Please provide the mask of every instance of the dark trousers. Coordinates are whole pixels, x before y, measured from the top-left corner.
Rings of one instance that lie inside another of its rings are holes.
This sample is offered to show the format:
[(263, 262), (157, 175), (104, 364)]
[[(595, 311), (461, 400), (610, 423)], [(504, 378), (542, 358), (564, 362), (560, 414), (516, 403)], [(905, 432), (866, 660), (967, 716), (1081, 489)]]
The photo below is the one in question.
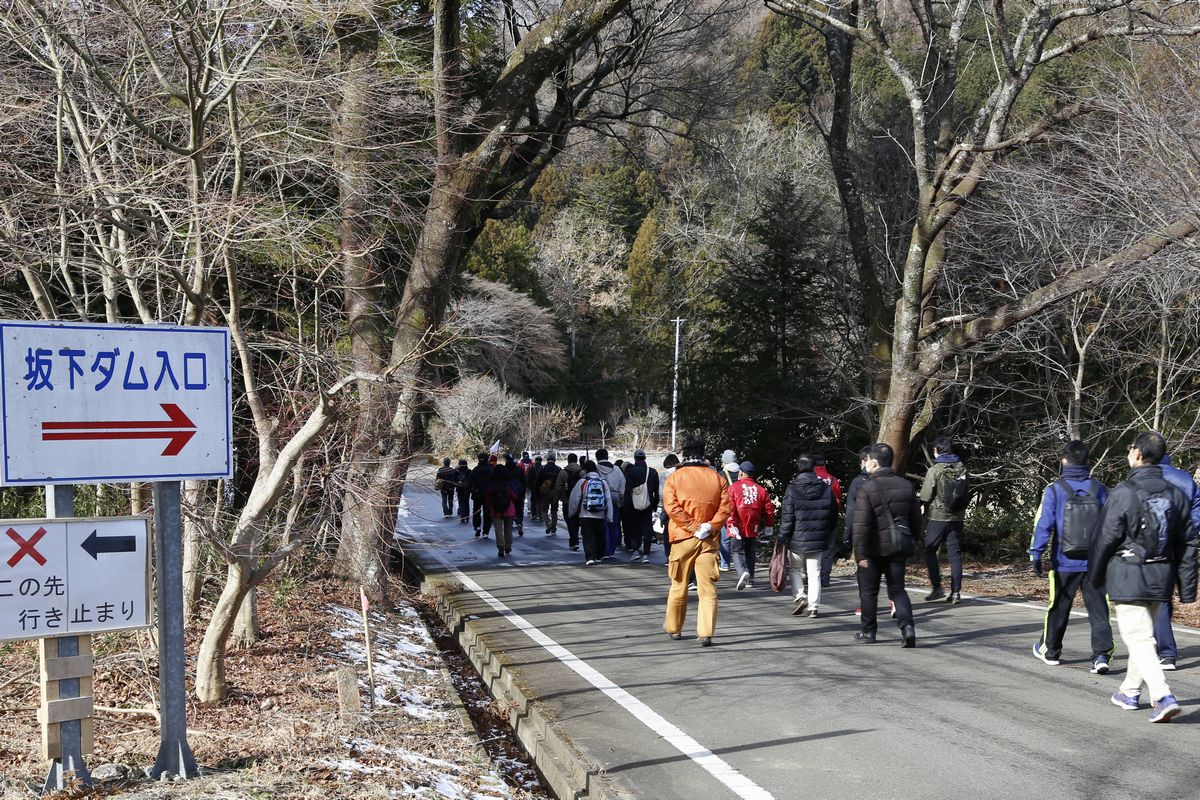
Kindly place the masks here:
[(822, 586), (826, 586), (830, 584), (833, 564), (836, 546), (836, 539), (832, 536), (830, 543), (823, 553), (820, 566), (820, 579)]
[(671, 546), (669, 527), (669, 518), (665, 512), (661, 512), (662, 525), (663, 529), (663, 536), (664, 554), (667, 560), (669, 561)]
[(585, 560), (598, 560), (606, 553), (606, 520), (590, 518), (577, 518), (580, 529), (583, 545)]
[(483, 495), (477, 495), (472, 498), (472, 505), (473, 509), (472, 516), (473, 527), (477, 533), (482, 532), (483, 535), (488, 535), (491, 529), (492, 523), (492, 515)]
[(624, 516), (625, 545), (627, 549), (636, 550), (640, 548), (644, 556), (649, 554), (653, 543), (653, 509), (638, 510), (627, 507)]
[(740, 578), (740, 573), (748, 573), (752, 582), (754, 580), (756, 564), (756, 539), (739, 538), (730, 540), (731, 555)]
[(881, 579), (886, 579), (888, 597), (895, 605), (898, 626), (913, 625), (912, 605), (905, 589), (905, 556), (898, 556), (888, 557), (871, 557), (866, 568), (860, 565), (858, 576), (860, 589), (861, 623), (863, 633), (875, 633), (877, 629), (877, 616), (878, 598)]
[(452, 487), (445, 487), (441, 489), (441, 495), (443, 515), (448, 517), (453, 515), (454, 507), (455, 489)]
[(579, 545), (580, 529), (580, 519), (578, 516), (572, 517), (568, 515), (569, 505), (568, 501), (562, 501), (562, 515), (567, 525), (569, 540), (569, 546), (573, 548)]
[(621, 518), (620, 508), (614, 508), (613, 511), (614, 520), (605, 522), (605, 542), (603, 555), (611, 557), (615, 552), (620, 542)]
[(731, 563), (731, 552), (730, 541), (725, 528), (721, 528), (716, 534), (718, 538), (718, 555), (719, 565), (721, 569), (727, 569)]
[[(516, 509), (515, 524), (518, 530), (523, 531), (523, 524), (525, 516), (525, 506), (526, 490), (523, 489), (518, 492), (518, 496), (515, 503)], [(531, 515), (536, 519), (536, 511), (532, 494), (530, 497), (530, 507)]]
[(1178, 658), (1178, 649), (1171, 625), (1171, 619), (1173, 603), (1169, 601), (1161, 604), (1154, 618), (1154, 637), (1156, 642), (1158, 657), (1163, 658)]
[(929, 521), (926, 526), (925, 537), (926, 542), (925, 557), (931, 584), (934, 589), (940, 589), (942, 584), (938, 556), (938, 551), (944, 541), (951, 566), (951, 592), (961, 592), (962, 576), (962, 540), (964, 523), (953, 521)]
[(1113, 636), (1109, 616), (1109, 607), (1106, 595), (1086, 580), (1087, 573), (1066, 573), (1051, 571), (1049, 575), (1050, 603), (1046, 613), (1042, 640), (1045, 646), (1045, 655), (1049, 658), (1056, 659), (1061, 655), (1063, 638), (1070, 616), (1073, 600), (1081, 587), (1088, 616), (1091, 633), (1092, 658), (1102, 655), (1111, 657), (1114, 647)]
[(457, 489), (457, 497), (460, 522), (466, 523), (470, 517), (470, 494), (468, 489)]

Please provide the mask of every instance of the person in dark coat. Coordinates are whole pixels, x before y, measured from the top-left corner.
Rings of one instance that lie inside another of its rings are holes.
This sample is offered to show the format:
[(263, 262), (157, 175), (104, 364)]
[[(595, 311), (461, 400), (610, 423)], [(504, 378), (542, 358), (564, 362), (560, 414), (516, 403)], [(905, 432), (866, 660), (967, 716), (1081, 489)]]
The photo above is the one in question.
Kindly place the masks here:
[(911, 604), (905, 589), (905, 567), (907, 558), (917, 550), (913, 532), (920, 530), (920, 507), (912, 484), (892, 470), (894, 455), (892, 448), (884, 443), (875, 443), (869, 449), (865, 467), (869, 475), (860, 487), (855, 500), (852, 540), (854, 555), (860, 571), (861, 630), (856, 635), (856, 642), (873, 643), (877, 635), (878, 596), (881, 579), (886, 579), (889, 598), (893, 603), (904, 647), (915, 647), (916, 637)]
[(653, 516), (659, 504), (659, 479), (657, 471), (648, 466), (645, 450), (637, 449), (634, 454), (634, 461), (626, 473), (626, 484), (622, 515), (624, 519), (626, 548), (632, 551), (631, 561), (649, 563), (649, 556), (653, 541)]
[(832, 538), (837, 516), (837, 506), (830, 486), (815, 473), (816, 460), (811, 454), (803, 453), (797, 459), (798, 475), (785, 491), (781, 507), (780, 537), (788, 549), (791, 568), (789, 573), (793, 594), (793, 615), (800, 615), (809, 607), (809, 617), (816, 618), (819, 612), (821, 590), (820, 571), (822, 555)]
[(477, 456), (477, 466), (471, 470), (469, 482), (472, 504), (472, 519), (475, 537), (489, 536), (492, 521), (490, 511), (485, 500), (487, 489), (490, 483), (493, 468), (490, 464), (488, 455), (480, 452)]
[(457, 474), (457, 470), (451, 466), (451, 458), (443, 458), (442, 466), (436, 474), (436, 484), (441, 496), (443, 517), (448, 519), (453, 516)]
[(537, 485), (529, 488), (530, 492), (534, 493), (537, 500), (538, 516), (544, 523), (544, 529), (547, 536), (555, 536), (557, 532), (558, 518), (558, 504), (555, 498), (555, 489), (559, 475), (563, 470), (557, 464), (557, 457), (555, 451), (551, 451), (546, 454), (544, 463), (539, 473)]
[[(844, 498), (844, 524), (842, 544), (848, 548), (851, 544), (852, 528), (856, 495), (867, 475), (865, 466), (869, 448), (865, 447), (859, 450), (860, 471), (851, 482)], [(861, 615), (861, 607), (855, 609), (855, 615)], [(858, 578), (859, 572), (856, 567), (856, 582)], [(861, 584), (859, 588), (861, 594)]]
[[(1178, 654), (1178, 647), (1171, 624), (1173, 604), (1169, 601), (1162, 605), (1155, 619), (1154, 635), (1160, 664), (1165, 671), (1175, 671)], [(1200, 487), (1189, 473), (1174, 466), (1171, 461), (1171, 456), (1168, 452), (1160, 462), (1164, 479), (1176, 486), (1191, 499), (1191, 517), (1194, 529), (1200, 533)]]
[(470, 517), (470, 485), (471, 471), (465, 458), (458, 461), (455, 482), (459, 513), (460, 524), (466, 524)]
[(1166, 444), (1161, 434), (1152, 431), (1139, 434), (1128, 452), (1129, 478), (1109, 493), (1101, 526), (1089, 549), (1090, 579), (1096, 588), (1105, 590), (1114, 608), (1119, 632), (1128, 654), (1126, 676), (1110, 701), (1124, 710), (1139, 709), (1142, 684), (1146, 685), (1152, 704), (1151, 722), (1166, 722), (1183, 712), (1166, 681), (1158, 658), (1153, 631), (1155, 615), (1178, 587), (1181, 603), (1195, 602), (1197, 594), (1197, 543), (1191, 515), (1191, 498), (1165, 478), (1160, 463), (1166, 453)]
[(498, 466), (492, 472), (485, 501), (490, 511), (492, 520), (495, 524), (498, 558), (504, 558), (512, 553), (514, 519), (517, 514), (517, 481), (513, 473), (515, 462)]

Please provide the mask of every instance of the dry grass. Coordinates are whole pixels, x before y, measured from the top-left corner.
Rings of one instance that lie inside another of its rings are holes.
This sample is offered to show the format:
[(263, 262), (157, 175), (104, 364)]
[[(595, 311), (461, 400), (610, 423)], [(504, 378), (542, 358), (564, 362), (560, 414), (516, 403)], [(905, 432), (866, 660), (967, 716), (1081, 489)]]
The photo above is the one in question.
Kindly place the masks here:
[[(228, 701), (208, 708), (192, 702), (188, 706), (189, 740), (205, 777), (176, 786), (129, 780), (71, 796), (142, 798), (352, 798), (392, 797), (424, 788), (434, 797), (433, 787), (448, 777), (469, 796), (476, 792), (486, 796), (532, 797), (523, 788), (500, 788), (491, 762), (478, 752), (455, 708), (454, 690), (445, 679), (441, 657), (435, 648), (405, 658), (414, 664), (414, 682), (434, 714), (426, 720), (405, 712), (403, 703), (384, 706), (355, 722), (339, 719), (334, 669), (345, 661), (342, 643), (329, 633), (340, 624), (329, 613), (331, 603), (356, 608), (357, 592), (329, 581), (284, 589), (279, 585), (262, 587), (259, 597), (263, 639), (251, 649), (231, 652), (226, 666), (232, 685)], [(45, 768), (38, 756), (40, 732), (35, 716), (38, 703), (36, 643), (0, 645), (0, 766), (0, 798), (34, 797), (28, 784), (44, 780)], [(97, 706), (115, 709), (154, 709), (158, 658), (146, 631), (97, 636), (94, 695)], [(126, 766), (136, 775), (154, 760), (158, 746), (157, 722), (153, 715), (100, 710), (95, 719), (95, 753), (87, 760), (90, 767), (110, 762)], [(399, 628), (414, 623), (411, 613), (386, 615), (379, 627), (381, 636), (391, 622)], [(193, 658), (203, 630), (193, 625), (187, 631), (189, 659)]]

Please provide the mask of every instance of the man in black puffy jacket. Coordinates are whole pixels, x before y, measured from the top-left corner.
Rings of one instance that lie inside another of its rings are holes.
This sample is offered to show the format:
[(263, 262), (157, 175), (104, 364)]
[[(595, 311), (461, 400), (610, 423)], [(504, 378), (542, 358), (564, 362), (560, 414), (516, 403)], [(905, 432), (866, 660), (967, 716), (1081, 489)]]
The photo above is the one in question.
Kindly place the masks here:
[(791, 567), (790, 574), (794, 603), (792, 615), (801, 615), (808, 606), (810, 619), (818, 617), (821, 591), (820, 570), (822, 555), (832, 538), (837, 516), (837, 506), (830, 487), (814, 471), (816, 464), (813, 455), (804, 452), (796, 459), (799, 473), (786, 490), (782, 501), (780, 537), (788, 547)]
[(1157, 431), (1140, 433), (1129, 450), (1130, 476), (1107, 496), (1103, 521), (1089, 551), (1090, 579), (1095, 587), (1104, 589), (1113, 605), (1120, 634), (1128, 652), (1128, 668), (1119, 690), (1111, 696), (1112, 703), (1125, 710), (1139, 709), (1142, 683), (1146, 684), (1152, 703), (1151, 722), (1166, 722), (1183, 712), (1167, 684), (1156, 651), (1152, 624), (1161, 604), (1169, 601), (1178, 585), (1181, 603), (1195, 602), (1197, 589), (1197, 548), (1190, 512), (1191, 499), (1164, 477), (1160, 463), (1166, 452), (1165, 440)]
[(904, 647), (915, 647), (916, 638), (911, 604), (905, 589), (905, 566), (907, 558), (916, 552), (914, 533), (920, 530), (920, 509), (912, 483), (892, 470), (894, 455), (892, 448), (885, 443), (877, 443), (870, 446), (865, 465), (869, 477), (861, 484), (854, 502), (854, 518), (852, 522), (852, 543), (855, 559), (858, 564), (861, 608), (861, 630), (856, 636), (857, 642), (870, 643), (876, 641), (878, 596), (881, 578), (886, 579), (889, 599), (894, 603), (896, 617)]

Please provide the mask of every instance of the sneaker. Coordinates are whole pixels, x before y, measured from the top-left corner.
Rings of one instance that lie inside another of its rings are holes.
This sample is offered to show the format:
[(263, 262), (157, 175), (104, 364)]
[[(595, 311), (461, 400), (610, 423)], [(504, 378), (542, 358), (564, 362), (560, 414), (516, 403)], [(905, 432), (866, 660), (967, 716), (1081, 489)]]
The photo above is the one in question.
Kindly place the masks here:
[(1062, 662), (1057, 658), (1050, 658), (1045, 653), (1045, 646), (1041, 641), (1035, 643), (1032, 649), (1034, 656), (1048, 665), (1053, 666), (1058, 666)]
[(642, 560), (641, 554), (635, 552), (631, 557), (631, 562), (636, 563)]
[(1093, 674), (1099, 674), (1103, 675), (1110, 673), (1110, 666), (1109, 657), (1101, 655), (1095, 658), (1089, 671)]
[(577, 545), (573, 546), (571, 546), (570, 549), (573, 552), (578, 552), (581, 548)]
[(688, 591), (697, 591), (697, 585), (695, 582), (691, 582), (688, 586)]
[(933, 601), (945, 598), (947, 594), (940, 588), (934, 588), (923, 598), (927, 601)]
[[(891, 619), (897, 619), (897, 613), (894, 601), (889, 601), (890, 606), (890, 610), (889, 614)], [(861, 609), (856, 609), (856, 615), (861, 616)]]
[(855, 634), (855, 641), (858, 643), (874, 643), (876, 640), (876, 633), (861, 632), (861, 631)]
[(905, 625), (901, 628), (902, 640), (901, 644), (903, 648), (914, 648), (916, 645), (916, 637), (914, 625)]
[(818, 609), (814, 608), (808, 612), (808, 618), (813, 619), (818, 618), (819, 614)]
[(750, 576), (748, 572), (743, 572), (739, 578), (736, 588), (738, 592), (744, 590), (750, 581)]
[(947, 602), (951, 603), (956, 605), (961, 603), (961, 592), (955, 591), (950, 594), (947, 598)]
[(603, 556), (602, 556), (600, 560), (602, 561), (606, 561), (611, 560), (612, 556), (607, 555)]
[(593, 559), (588, 559), (586, 562), (586, 566), (591, 566), (595, 565), (599, 563), (597, 560)]
[(861, 617), (862, 613), (862, 611), (861, 607), (855, 609), (854, 614), (855, 616), (860, 617)]
[(1139, 706), (1140, 695), (1127, 695), (1119, 691), (1113, 693), (1110, 699), (1113, 704), (1124, 710), (1130, 710), (1134, 711), (1138, 710)]
[(1159, 700), (1153, 703), (1153, 712), (1150, 718), (1151, 723), (1167, 722), (1182, 713), (1182, 709), (1173, 695), (1168, 694)]
[(808, 604), (807, 598), (804, 596), (794, 599), (794, 607), (791, 614), (795, 616), (801, 616), (807, 608)]
[(700, 647), (710, 647), (712, 644), (712, 637), (699, 637), (698, 642)]
[(681, 640), (681, 633), (668, 633), (669, 638), (673, 640)]
[(1167, 671), (1177, 671), (1176, 658), (1172, 657), (1163, 657), (1159, 659), (1159, 663), (1162, 670)]

